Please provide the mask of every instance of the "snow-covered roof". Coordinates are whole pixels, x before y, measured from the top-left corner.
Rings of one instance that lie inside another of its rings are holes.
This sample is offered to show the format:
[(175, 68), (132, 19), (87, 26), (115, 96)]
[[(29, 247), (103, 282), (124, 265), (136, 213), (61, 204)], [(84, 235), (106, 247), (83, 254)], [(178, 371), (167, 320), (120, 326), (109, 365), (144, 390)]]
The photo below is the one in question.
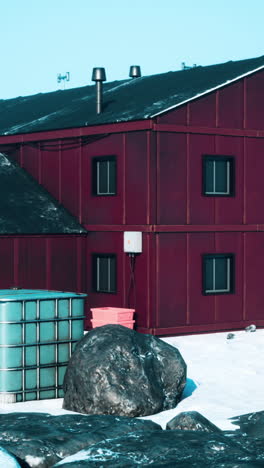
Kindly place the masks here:
[(264, 69), (264, 56), (261, 57), (207, 66), (199, 66), (184, 70), (148, 76), (144, 76), (140, 78), (113, 82), (104, 84), (104, 97), (103, 112), (97, 116), (95, 109), (95, 85), (72, 89), (5, 100), (0, 100), (0, 135), (7, 135), (59, 129), (72, 128), (128, 121), (149, 119), (236, 81), (246, 76)]
[(0, 234), (79, 234), (87, 232), (68, 211), (61, 205), (41, 186), (25, 171), (17, 164), (5, 155), (0, 152)]

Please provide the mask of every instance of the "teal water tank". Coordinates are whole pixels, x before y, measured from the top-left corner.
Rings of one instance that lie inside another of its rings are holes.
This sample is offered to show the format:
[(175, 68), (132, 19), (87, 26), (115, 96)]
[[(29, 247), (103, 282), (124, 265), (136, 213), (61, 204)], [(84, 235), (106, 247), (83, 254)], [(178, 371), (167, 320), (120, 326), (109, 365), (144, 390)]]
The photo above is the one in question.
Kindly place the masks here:
[(87, 295), (69, 292), (21, 289), (0, 290), (0, 402), (14, 402), (43, 399), (63, 397), (62, 383), (69, 359), (77, 342), (82, 338), (84, 329), (84, 302)]

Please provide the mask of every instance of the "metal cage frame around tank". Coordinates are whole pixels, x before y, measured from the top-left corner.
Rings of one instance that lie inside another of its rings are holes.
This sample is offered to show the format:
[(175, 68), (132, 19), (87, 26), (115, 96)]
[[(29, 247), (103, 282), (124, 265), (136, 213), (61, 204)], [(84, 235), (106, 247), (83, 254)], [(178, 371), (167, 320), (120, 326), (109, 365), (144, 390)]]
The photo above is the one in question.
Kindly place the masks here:
[[(84, 313), (75, 315), (76, 299), (78, 303), (77, 312), (81, 312), (79, 306), (83, 309), (84, 301), (86, 294), (62, 292), (58, 291), (26, 290), (5, 290), (0, 292), (0, 354), (7, 355), (10, 350), (21, 349), (21, 366), (2, 366), (3, 358), (0, 362), (0, 400), (6, 402), (27, 401), (31, 399), (41, 400), (41, 394), (48, 392), (53, 396), (47, 396), (44, 398), (57, 398), (62, 396), (62, 382), (64, 374), (63, 372), (59, 375), (60, 369), (65, 372), (69, 360), (72, 354), (74, 346), (82, 336), (83, 332), (83, 325), (77, 334), (73, 330), (73, 324), (77, 321), (83, 321), (85, 317)], [(4, 331), (8, 330), (8, 326), (17, 325), (21, 327), (21, 339), (19, 343), (11, 344), (2, 343)], [(19, 389), (7, 390), (3, 388), (3, 373), (19, 372), (21, 377), (20, 381), (21, 385)], [(8, 311), (4, 313), (1, 309), (6, 303), (19, 303), (21, 310), (21, 320), (7, 320)], [(54, 346), (54, 359), (49, 363), (45, 363), (41, 362), (41, 348), (45, 346)], [(54, 332), (54, 339), (49, 341), (41, 341), (41, 324), (48, 324), (52, 323), (51, 327)], [(41, 371), (44, 369), (51, 369), (51, 375), (54, 370), (54, 380), (52, 385), (41, 386)], [(35, 325), (35, 334), (36, 338), (34, 342), (27, 343), (27, 327), (30, 325)], [(28, 388), (27, 381), (27, 373), (34, 370), (36, 374), (36, 383), (35, 387)], [(32, 365), (27, 365), (27, 349), (33, 348), (36, 353), (36, 362)], [(42, 318), (41, 316), (45, 309), (45, 305), (49, 302), (53, 308), (54, 316), (52, 317)], [(67, 322), (68, 335), (67, 339), (60, 339), (60, 322), (63, 326), (63, 322)], [(67, 345), (67, 351), (68, 359), (60, 361), (59, 356), (59, 347), (62, 345)], [(27, 319), (27, 309), (29, 303), (34, 303), (35, 311), (35, 319)], [(68, 311), (68, 315), (60, 316), (60, 301), (66, 301)], [(36, 396), (33, 398), (26, 398), (31, 394)], [(1, 320), (4, 314), (6, 320)]]

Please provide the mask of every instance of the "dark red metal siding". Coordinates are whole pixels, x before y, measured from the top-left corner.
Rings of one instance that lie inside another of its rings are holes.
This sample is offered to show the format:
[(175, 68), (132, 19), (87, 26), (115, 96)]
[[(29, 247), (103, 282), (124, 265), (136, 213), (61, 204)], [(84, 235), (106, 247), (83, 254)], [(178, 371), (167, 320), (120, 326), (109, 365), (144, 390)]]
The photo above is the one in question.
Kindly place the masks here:
[(187, 283), (188, 285), (188, 294), (187, 299), (189, 299), (189, 324), (194, 325), (214, 323), (215, 319), (215, 296), (204, 296), (202, 293), (202, 254), (215, 252), (215, 241), (213, 233), (195, 233), (191, 234), (188, 234), (188, 263), (189, 267)]
[[(46, 246), (47, 240), (43, 237), (27, 237), (16, 238), (18, 260), (17, 269), (18, 269), (16, 286), (29, 288), (36, 288), (45, 289), (47, 286), (47, 255)], [(0, 238), (0, 245), (2, 241)]]
[(158, 149), (157, 178), (158, 182), (157, 187), (157, 224), (185, 224), (187, 213), (187, 182), (186, 171), (187, 165), (186, 152), (187, 140), (186, 135), (174, 133), (164, 133), (160, 132), (158, 138)]
[(172, 124), (187, 125), (187, 116), (188, 114), (187, 109), (187, 105), (183, 105), (175, 110), (167, 112), (166, 114), (161, 115), (157, 117), (157, 123)]
[[(87, 283), (86, 288), (89, 295), (88, 303), (94, 307), (107, 306), (124, 306), (125, 302), (124, 294), (123, 275), (124, 277), (123, 268), (122, 241), (122, 233), (116, 232), (90, 232), (87, 237), (87, 257), (86, 261), (87, 269)], [(92, 255), (96, 253), (113, 254), (117, 255), (117, 294), (99, 293), (93, 293), (92, 260)]]
[[(80, 148), (78, 144), (78, 139), (74, 139), (76, 140), (72, 140), (72, 149), (63, 149), (61, 152), (61, 203), (72, 213), (78, 218), (80, 213), (80, 208), (79, 210), (80, 202), (79, 198), (80, 180), (80, 158), (81, 154), (80, 152)], [(69, 145), (70, 147), (71, 142), (70, 140)]]
[[(150, 135), (146, 131), (121, 134), (103, 135), (93, 141), (85, 140), (81, 143), (79, 138), (64, 140), (57, 140), (40, 143), (28, 144), (21, 146), (19, 155), (13, 156), (16, 160), (74, 215), (84, 224), (144, 224), (148, 222), (150, 214), (150, 182), (149, 177), (151, 149)], [(92, 192), (92, 161), (94, 157), (107, 156), (116, 155), (117, 163), (117, 196), (94, 196)]]
[[(150, 234), (144, 232), (142, 242), (142, 254), (136, 255), (135, 270), (135, 295), (132, 287), (129, 299), (130, 308), (131, 307), (136, 309), (135, 319), (137, 328), (141, 327), (145, 328), (150, 327), (150, 289), (152, 288), (152, 284), (150, 280), (150, 270), (149, 266), (150, 260), (150, 248), (149, 244), (150, 238)], [(124, 291), (125, 303), (128, 304), (128, 290), (131, 278), (128, 254), (123, 254), (123, 259), (125, 271), (124, 282)], [(123, 243), (123, 235), (122, 238)]]
[(245, 151), (245, 180), (246, 200), (245, 223), (264, 223), (264, 212), (263, 208), (264, 192), (263, 173), (264, 175), (264, 139), (258, 139), (252, 138), (246, 140)]
[(226, 87), (219, 90), (216, 95), (218, 100), (218, 105), (216, 117), (217, 121), (217, 127), (228, 128), (235, 128), (242, 129), (244, 125), (244, 84), (243, 80)]
[(48, 248), (50, 259), (50, 284), (55, 285), (55, 289), (77, 290), (77, 252), (76, 248), (72, 248), (72, 239), (62, 238), (54, 239), (48, 243)]
[(262, 129), (263, 131), (264, 125), (264, 72), (262, 71), (251, 77), (246, 78), (246, 84), (245, 82), (246, 92), (246, 100), (245, 109), (246, 107), (245, 124), (246, 128), (253, 129)]
[(157, 117), (157, 122), (165, 124), (176, 124), (203, 127), (230, 129), (263, 129), (264, 125), (264, 89), (263, 84), (264, 76), (264, 72), (261, 71), (253, 75), (232, 83), (209, 94), (201, 97), (163, 115)]
[(213, 198), (215, 206), (214, 222), (216, 224), (243, 224), (244, 200), (244, 193), (245, 189), (244, 176), (244, 142), (242, 137), (215, 136), (215, 154), (231, 156), (234, 158), (235, 186), (235, 196), (229, 197), (215, 197)]
[(196, 126), (196, 125), (200, 126), (211, 127), (215, 126), (216, 122), (216, 94), (212, 93), (192, 102), (189, 103), (189, 115), (188, 124), (191, 126)]
[(33, 288), (53, 289), (83, 292), (86, 285), (84, 266), (86, 257), (85, 252), (86, 247), (85, 238), (75, 236), (0, 236), (0, 243), (1, 262), (0, 273), (0, 289), (12, 287)]
[(187, 274), (187, 247), (186, 234), (166, 233), (161, 234), (156, 234), (157, 256), (157, 283), (153, 292), (157, 297), (157, 318), (154, 326), (161, 328), (173, 327), (181, 325), (186, 325), (187, 321), (187, 286), (186, 282)]
[[(82, 172), (81, 176), (82, 190), (82, 222), (85, 224), (122, 224), (123, 192), (123, 153), (124, 149), (123, 136), (120, 134), (114, 134), (90, 144), (87, 145), (82, 148)], [(92, 192), (92, 161), (93, 157), (105, 156), (115, 155), (117, 162), (117, 196), (95, 196)]]
[[(197, 328), (204, 324), (204, 330), (227, 329), (230, 322), (234, 327), (243, 327), (243, 320), (261, 320), (264, 325), (264, 313), (263, 309), (264, 299), (263, 287), (261, 285), (262, 272), (264, 267), (264, 233), (228, 233), (161, 233), (157, 235), (157, 290), (152, 292), (158, 296), (155, 327), (157, 330), (166, 329), (166, 333), (170, 333), (169, 328), (176, 334), (178, 328), (182, 332)], [(210, 253), (234, 253), (235, 265), (235, 289), (234, 294), (202, 295), (202, 255)]]
[(148, 163), (147, 154), (148, 150), (147, 145), (147, 132), (134, 132), (126, 135), (125, 144), (124, 164), (123, 162), (125, 177), (124, 181), (125, 187), (124, 194), (125, 192), (124, 206), (125, 210), (124, 215), (124, 220), (126, 224), (145, 224), (148, 222), (147, 217), (147, 196), (149, 184)]
[(224, 233), (215, 233), (215, 252), (224, 253), (230, 253), (234, 254), (235, 270), (235, 288), (233, 294), (221, 294), (215, 296), (215, 321), (224, 323), (233, 322), (239, 322), (243, 320), (243, 315), (244, 273), (244, 263), (243, 252), (244, 246), (243, 233), (231, 233), (226, 232)]
[[(88, 303), (89, 307), (101, 307), (105, 306), (128, 307), (136, 308), (136, 314), (137, 326), (147, 327), (150, 289), (149, 287), (149, 239), (148, 234), (144, 234), (143, 239), (143, 253), (137, 256), (135, 267), (135, 276), (136, 292), (132, 287), (131, 292), (128, 298), (129, 285), (130, 283), (130, 274), (129, 257), (123, 251), (123, 232), (89, 232), (87, 239), (87, 283), (86, 290), (88, 293)], [(92, 280), (92, 255), (96, 253), (115, 254), (117, 259), (117, 293), (97, 293), (93, 291)], [(89, 328), (89, 319), (86, 324)]]
[(47, 142), (40, 144), (27, 144), (21, 147), (20, 156), (20, 164), (35, 178), (58, 200), (73, 214), (78, 217), (80, 209), (79, 199), (80, 179), (80, 157), (79, 139), (77, 138), (74, 140), (67, 140), (67, 144), (62, 145), (61, 140), (55, 140), (52, 142)]
[[(209, 225), (218, 224), (227, 225), (264, 222), (261, 207), (261, 195), (264, 189), (261, 177), (264, 168), (262, 155), (264, 150), (264, 139), (247, 138), (231, 136), (195, 134), (186, 135), (177, 133), (159, 132), (158, 136), (157, 189), (157, 218), (158, 224), (201, 224)], [(235, 173), (235, 196), (229, 197), (205, 197), (202, 192), (202, 161), (203, 155), (216, 155), (230, 156), (234, 157)]]
[[(133, 133), (111, 135), (101, 140), (89, 145), (85, 146), (82, 151), (82, 222), (87, 225), (92, 224), (145, 224), (147, 221), (147, 206), (148, 186), (149, 182), (148, 175), (148, 155), (147, 132), (131, 132)], [(92, 173), (92, 161), (93, 157), (115, 155), (117, 162), (117, 196), (94, 196), (91, 189)]]
[[(264, 228), (263, 202), (264, 198), (263, 169), (264, 139), (260, 138), (264, 123), (264, 110), (263, 72), (229, 85), (158, 117), (153, 124), (154, 131), (144, 127), (126, 133), (123, 127), (111, 134), (102, 134), (96, 129), (97, 139), (83, 139), (81, 144), (78, 136), (71, 140), (60, 139), (63, 133), (56, 132), (57, 140), (26, 144), (12, 156), (41, 183), (90, 230), (87, 238), (61, 236), (0, 238), (0, 250), (2, 262), (0, 269), (0, 287), (20, 286), (83, 291), (88, 293), (88, 307), (111, 306), (123, 307), (128, 305), (128, 293), (130, 274), (128, 258), (123, 252), (123, 230), (143, 230), (143, 253), (136, 258), (136, 305), (132, 291), (129, 304), (135, 307), (138, 330), (160, 334), (169, 334), (242, 328), (251, 321), (264, 326), (264, 296), (262, 284), (264, 265), (264, 232), (256, 232)], [(202, 193), (202, 158), (204, 154), (233, 156), (235, 161), (235, 197), (205, 197)], [(215, 253), (233, 253), (235, 257), (235, 293), (209, 296), (202, 295), (202, 254)], [(113, 253), (117, 255), (117, 273), (118, 289), (116, 294), (97, 294), (92, 291), (91, 253)], [(117, 196), (97, 197), (92, 194), (92, 158), (114, 154), (117, 159)]]
[(189, 219), (188, 224), (214, 224), (215, 205), (215, 201), (213, 197), (204, 197), (202, 194), (202, 156), (208, 154), (208, 155), (215, 154), (215, 139), (213, 135), (192, 135), (189, 136), (187, 172), (188, 182), (188, 203)]
[(188, 125), (192, 126), (211, 127), (216, 127), (216, 118), (217, 106), (216, 93), (211, 93), (208, 95), (203, 96), (198, 99), (191, 101), (187, 104), (169, 112), (161, 116), (157, 116), (157, 123), (170, 124)]
[(14, 285), (14, 242), (12, 238), (0, 238), (0, 256), (1, 260), (0, 265), (0, 288), (3, 289), (8, 288)]
[[(249, 285), (248, 292), (244, 288), (246, 275), (251, 275), (253, 285), (255, 274), (260, 274), (244, 264), (244, 257), (250, 255), (255, 242), (255, 235), (260, 235), (264, 246), (264, 233), (249, 233), (252, 238), (249, 242), (244, 243), (244, 233), (161, 233), (159, 234), (144, 234), (143, 253), (137, 257), (135, 274), (136, 280), (136, 316), (138, 329), (150, 330), (155, 328), (155, 333), (166, 334), (201, 330), (228, 329), (230, 322), (233, 328), (239, 328), (244, 326), (245, 320), (264, 320), (264, 316), (258, 315), (244, 300), (250, 292), (256, 295), (255, 302), (259, 302), (259, 292), (262, 299), (262, 293), (253, 286), (251, 292)], [(88, 274), (86, 290), (88, 294), (88, 307), (113, 306), (126, 307), (130, 273), (128, 259), (122, 252), (123, 240), (123, 232), (94, 232), (89, 234), (87, 241), (87, 270)], [(213, 253), (233, 253), (235, 257), (235, 293), (228, 295), (202, 296), (202, 254)], [(115, 253), (117, 257), (117, 273), (118, 287), (117, 294), (100, 294), (92, 292), (92, 272), (91, 257), (92, 253)], [(150, 243), (156, 238), (157, 262), (153, 251), (149, 250)], [(260, 255), (260, 271), (264, 266), (264, 261)], [(132, 291), (130, 307), (134, 306), (134, 295)], [(152, 306), (157, 302), (157, 308)]]
[(56, 142), (57, 149), (42, 149), (42, 163), (41, 180), (43, 185), (57, 200), (61, 202), (61, 188), (60, 165), (60, 159), (59, 142)]
[(29, 172), (33, 177), (39, 181), (40, 176), (41, 172), (41, 152), (38, 144), (34, 144), (32, 145), (25, 145), (21, 146), (20, 153), (20, 162), (21, 166)]
[(244, 316), (246, 320), (253, 322), (256, 320), (264, 320), (264, 291), (263, 282), (264, 260), (264, 232), (259, 233), (247, 233), (245, 236), (245, 275), (244, 279), (245, 289), (245, 312)]

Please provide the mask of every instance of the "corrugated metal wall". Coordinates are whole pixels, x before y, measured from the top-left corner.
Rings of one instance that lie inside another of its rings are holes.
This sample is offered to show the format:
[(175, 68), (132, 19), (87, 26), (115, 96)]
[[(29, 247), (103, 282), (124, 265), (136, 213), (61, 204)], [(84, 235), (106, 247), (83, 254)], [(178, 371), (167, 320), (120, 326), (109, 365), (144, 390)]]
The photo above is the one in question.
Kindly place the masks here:
[[(87, 139), (63, 140), (22, 145), (10, 155), (35, 178), (84, 225), (100, 225), (149, 224), (150, 197), (149, 192), (151, 184), (149, 178), (151, 140), (149, 132), (132, 132), (121, 134), (114, 134), (107, 136), (102, 135), (96, 139), (87, 137)], [(106, 155), (115, 155), (117, 159), (117, 196), (111, 197), (95, 197), (92, 193), (92, 158)]]
[(86, 288), (86, 266), (85, 262), (86, 254), (86, 241), (85, 237), (77, 236), (45, 236), (0, 236), (0, 254), (1, 258), (0, 267), (0, 289), (14, 287), (31, 288), (50, 289), (70, 291), (84, 292)]
[[(49, 287), (81, 290), (86, 269), (85, 291), (89, 294), (89, 306), (110, 305), (125, 306), (130, 274), (128, 260), (123, 253), (123, 230), (143, 230), (143, 253), (138, 256), (136, 264), (136, 292), (137, 324), (139, 330), (160, 334), (182, 333), (241, 327), (252, 320), (264, 326), (264, 299), (261, 281), (264, 264), (264, 212), (262, 208), (264, 198), (263, 169), (264, 140), (259, 131), (264, 129), (264, 108), (263, 71), (201, 98), (155, 119), (153, 131), (137, 131), (68, 140), (57, 140), (21, 145), (12, 156), (46, 187), (89, 231), (86, 241), (82, 239), (81, 245), (58, 239), (35, 241), (36, 245), (31, 253), (37, 259), (33, 267), (26, 264), (26, 252), (24, 263), (19, 261), (21, 272), (15, 274), (18, 281), (20, 275), (25, 283), (35, 276), (36, 287)], [(201, 257), (203, 253), (235, 253), (235, 294), (203, 296), (201, 290)], [(203, 154), (221, 154), (235, 157), (235, 197), (203, 197), (202, 192), (202, 158)], [(118, 294), (97, 294), (92, 291), (91, 270), (91, 257), (92, 253), (117, 253)], [(94, 156), (116, 155), (117, 161), (117, 197), (96, 197), (91, 194), (91, 161)], [(6, 281), (2, 272), (0, 276), (7, 285), (14, 276), (13, 266), (18, 262), (17, 250), (27, 252), (21, 240), (16, 248), (13, 239), (3, 239), (2, 248)], [(70, 270), (77, 273), (79, 280), (70, 276)], [(80, 259), (85, 249), (85, 268)], [(65, 260), (65, 252), (69, 252), (69, 259)]]
[[(160, 234), (157, 242), (158, 248), (159, 263), (157, 291), (159, 291), (157, 308), (159, 312), (155, 328), (182, 327), (186, 324), (194, 331), (200, 330), (227, 329), (231, 326), (235, 328), (244, 327), (245, 323), (253, 322), (264, 326), (264, 294), (260, 279), (264, 266), (264, 232), (259, 233), (255, 232), (242, 233), (227, 232), (223, 233), (202, 233), (180, 234), (174, 233)], [(212, 296), (202, 296), (202, 254), (232, 252), (235, 256), (235, 289), (234, 294), (224, 294)], [(168, 244), (171, 244), (171, 248), (168, 252)]]

